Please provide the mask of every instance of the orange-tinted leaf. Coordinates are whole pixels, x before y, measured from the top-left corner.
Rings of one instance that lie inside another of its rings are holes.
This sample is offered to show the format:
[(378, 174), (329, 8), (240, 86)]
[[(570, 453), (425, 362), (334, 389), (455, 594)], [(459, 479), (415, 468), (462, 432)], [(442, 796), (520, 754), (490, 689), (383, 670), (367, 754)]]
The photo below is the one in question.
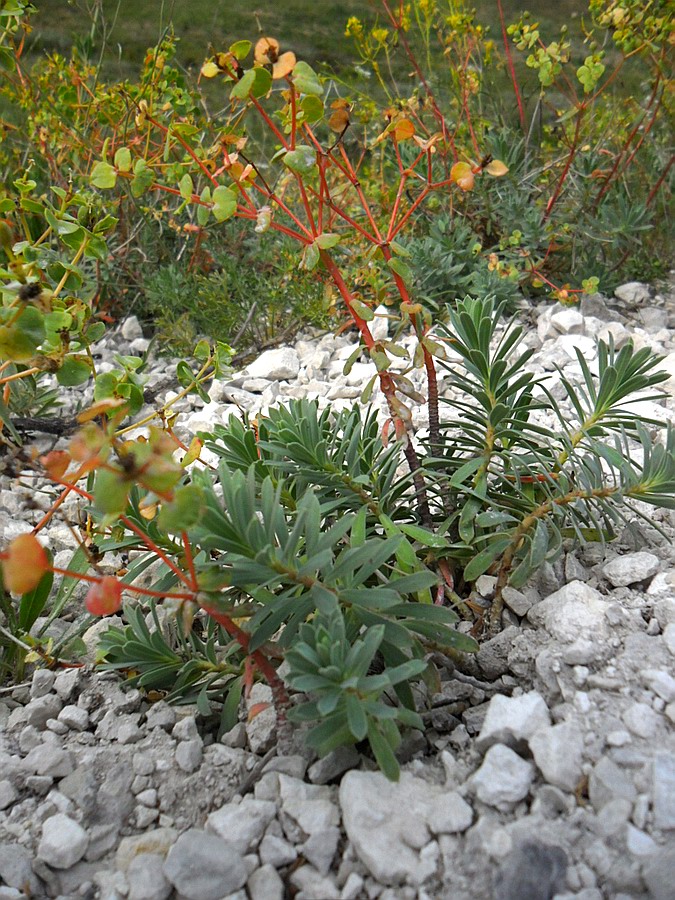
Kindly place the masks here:
[(37, 586), (43, 575), (49, 568), (49, 561), (45, 550), (35, 536), (29, 532), (18, 536), (9, 545), (4, 556), (2, 565), (3, 579), (6, 590), (12, 593), (23, 595)]
[(261, 702), (251, 705), (248, 711), (248, 722), (251, 722), (254, 718), (265, 710), (271, 707), (271, 703), (267, 702)]
[(474, 186), (475, 179), (471, 166), (465, 162), (458, 162), (451, 168), (451, 180), (463, 191), (470, 191)]
[(348, 109), (343, 107), (339, 107), (332, 113), (328, 121), (329, 128), (333, 131), (341, 134), (347, 127), (350, 123), (350, 118)]
[(255, 46), (254, 53), (254, 59), (256, 64), (261, 65), (267, 65), (275, 63), (278, 59), (280, 46), (278, 41), (274, 38), (270, 37), (264, 37), (259, 39)]
[(485, 171), (493, 177), (501, 177), (508, 173), (509, 169), (501, 160), (494, 159), (485, 167)]
[(272, 77), (276, 80), (286, 77), (293, 69), (296, 64), (296, 55), (291, 51), (287, 51), (280, 56), (273, 66)]
[(408, 119), (403, 119), (395, 123), (393, 133), (396, 141), (399, 142), (410, 139), (415, 135), (415, 125)]
[(139, 503), (139, 512), (143, 518), (149, 521), (153, 520), (157, 514), (158, 508), (158, 501), (149, 501), (147, 497)]
[(61, 480), (71, 462), (71, 455), (67, 451), (59, 450), (53, 450), (40, 458), (40, 460), (50, 478), (57, 480)]
[(79, 423), (83, 424), (95, 418), (112, 410), (126, 405), (128, 401), (122, 398), (115, 398), (111, 397), (100, 400), (78, 414), (77, 419)]
[(85, 598), (85, 605), (90, 614), (98, 616), (109, 615), (118, 611), (122, 605), (122, 597), (123, 585), (113, 576), (104, 576), (100, 582), (92, 584)]
[(196, 436), (195, 435), (192, 439), (187, 452), (181, 461), (181, 465), (185, 467), (189, 465), (199, 458), (200, 453), (203, 446), (203, 441)]

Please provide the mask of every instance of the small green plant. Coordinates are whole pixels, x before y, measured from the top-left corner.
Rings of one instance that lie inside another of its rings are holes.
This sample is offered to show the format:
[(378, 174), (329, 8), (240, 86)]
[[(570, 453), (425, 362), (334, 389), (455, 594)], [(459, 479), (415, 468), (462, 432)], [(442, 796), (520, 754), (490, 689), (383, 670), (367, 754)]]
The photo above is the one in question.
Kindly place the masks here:
[[(412, 687), (421, 678), (436, 682), (430, 650), (460, 658), (500, 626), (502, 589), (523, 582), (568, 539), (610, 539), (627, 513), (643, 514), (641, 504), (675, 506), (675, 431), (669, 426), (662, 443), (653, 440), (630, 402), (666, 379), (650, 351), (599, 343), (596, 375), (579, 352), (579, 385), (560, 377), (573, 417), (525, 367), (532, 351), (517, 352), (523, 329), (502, 321), (515, 262), (523, 264), (517, 278), (549, 280), (543, 269), (555, 246), (526, 246), (538, 228), (551, 240), (582, 148), (579, 144), (592, 97), (575, 104), (570, 143), (522, 228), (496, 229), (499, 192), (514, 197), (508, 164), (492, 154), (498, 143), (471, 108), (481, 82), (471, 63), (481, 43), (470, 16), (447, 22), (449, 55), (463, 51), (450, 76), (457, 126), (451, 130), (408, 40), (408, 13), (382, 0), (391, 28), (371, 33), (368, 54), (388, 53), (398, 42), (420, 76), (420, 94), (389, 107), (384, 128), (358, 135), (359, 109), (344, 96), (332, 100), (324, 79), (272, 38), (237, 42), (205, 62), (200, 72), (228, 91), (229, 104), (217, 122), (204, 116), (170, 64), (167, 42), (149, 53), (140, 84), (95, 88), (97, 119), (63, 149), (77, 185), (43, 190), (26, 174), (8, 186), (0, 201), (3, 255), (0, 337), (3, 441), (18, 443), (9, 407), (17, 384), (50, 371), (62, 388), (93, 382), (94, 403), (79, 414), (80, 428), (67, 445), (33, 462), (61, 491), (32, 534), (20, 536), (0, 554), (5, 591), (25, 598), (53, 573), (64, 577), (51, 616), (72, 584), (89, 584), (84, 607), (94, 616), (126, 611), (128, 625), (104, 638), (105, 659), (144, 687), (167, 690), (172, 699), (196, 698), (203, 710), (221, 700), (224, 728), (256, 676), (269, 682), (280, 724), (289, 716), (313, 723), (309, 739), (319, 752), (365, 740), (388, 777), (399, 774), (395, 754), (404, 727), (421, 727)], [(170, 403), (146, 413), (142, 359), (120, 356), (114, 371), (99, 373), (92, 348), (105, 329), (92, 310), (99, 263), (124, 246), (117, 230), (136, 206), (177, 233), (194, 236), (193, 260), (231, 219), (295, 245), (300, 272), (326, 285), (344, 322), (359, 335), (345, 373), (362, 357), (373, 363), (360, 400), (383, 400), (384, 423), (373, 412), (320, 410), (315, 402), (296, 401), (249, 422), (234, 419), (185, 445), (173, 434), (173, 404), (192, 390), (208, 402), (205, 384), (225, 368), (232, 349), (202, 341), (176, 369), (182, 392)], [(449, 195), (487, 256), (486, 280), (498, 275), (499, 298), (471, 295), (440, 308), (459, 287), (479, 295), (486, 285), (466, 265), (466, 246), (457, 230), (458, 262), (447, 265), (428, 305), (420, 301), (410, 246), (425, 211), (436, 212)], [(85, 505), (96, 547), (142, 552), (126, 573), (105, 571), (83, 538), (69, 569), (55, 568), (36, 535), (70, 496)], [(543, 88), (566, 62), (563, 44), (542, 46), (531, 36)], [(472, 584), (485, 572), (496, 576), (496, 594), (487, 621), (471, 609)], [(179, 622), (170, 635), (145, 624), (140, 603), (176, 608)], [(434, 2), (414, 0), (415, 20), (429, 38), (437, 12)], [(16, 66), (20, 55), (21, 1), (6, 20)], [(374, 336), (375, 305), (387, 302), (393, 339)], [(585, 88), (603, 74), (593, 59), (578, 82)], [(216, 467), (199, 462), (203, 444), (220, 458)], [(157, 568), (148, 585), (139, 577), (152, 562)], [(453, 392), (441, 399), (439, 372)], [(416, 427), (423, 406), (429, 428)], [(284, 681), (278, 671), (282, 659), (289, 661)], [(294, 706), (288, 691), (305, 693)], [(414, 346), (398, 339), (407, 330)]]

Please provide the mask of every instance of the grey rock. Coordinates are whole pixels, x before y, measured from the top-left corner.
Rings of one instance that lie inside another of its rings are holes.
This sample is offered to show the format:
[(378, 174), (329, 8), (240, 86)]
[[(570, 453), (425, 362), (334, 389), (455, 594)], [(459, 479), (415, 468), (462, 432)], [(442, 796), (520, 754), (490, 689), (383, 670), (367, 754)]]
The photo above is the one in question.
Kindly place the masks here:
[(251, 900), (284, 900), (285, 892), (284, 883), (272, 865), (263, 865), (252, 873), (248, 880), (247, 885), (248, 892)]
[(641, 672), (642, 680), (657, 696), (661, 698), (667, 703), (675, 699), (675, 678), (664, 670), (646, 669)]
[(291, 883), (299, 892), (295, 895), (298, 900), (315, 900), (319, 898), (323, 900), (339, 900), (340, 892), (331, 878), (323, 876), (310, 865), (305, 865), (293, 872), (289, 879)]
[(173, 888), (163, 873), (164, 859), (160, 854), (138, 854), (131, 862), (127, 871), (127, 879), (129, 887), (128, 900), (166, 900)]
[(60, 781), (59, 786), (60, 792), (73, 801), (83, 812), (88, 813), (94, 809), (98, 788), (97, 780), (92, 766), (84, 764), (81, 765)]
[(532, 691), (515, 697), (509, 697), (502, 695), (495, 695), (489, 703), (486, 716), (476, 743), (477, 750), (482, 751), (497, 743), (515, 746), (531, 737), (537, 730), (550, 724), (550, 717), (546, 703), (539, 693)]
[(335, 826), (320, 831), (316, 831), (301, 845), (300, 850), (303, 857), (323, 875), (327, 875), (331, 868), (341, 836), (341, 830)]
[(506, 586), (502, 591), (502, 595), (505, 605), (517, 615), (521, 617), (525, 616), (533, 604), (533, 598), (510, 586)]
[(310, 781), (316, 784), (328, 784), (350, 769), (359, 765), (360, 755), (354, 746), (343, 746), (321, 758), (310, 766), (307, 773)]
[(28, 755), (23, 761), (23, 767), (28, 771), (37, 775), (45, 775), (56, 778), (68, 776), (74, 769), (72, 754), (60, 747), (49, 744), (41, 744), (30, 751)]
[(628, 823), (626, 831), (626, 845), (628, 852), (635, 856), (642, 857), (648, 856), (655, 852), (658, 846), (652, 838), (648, 834), (632, 825)]
[(360, 875), (353, 871), (348, 876), (342, 888), (340, 895), (340, 900), (356, 900), (363, 895), (364, 880)]
[(268, 834), (263, 837), (258, 850), (261, 861), (265, 864), (270, 864), (276, 868), (280, 868), (293, 862), (297, 859), (298, 852), (292, 844), (277, 835)]
[(608, 802), (601, 808), (597, 814), (596, 821), (597, 833), (606, 838), (610, 838), (621, 833), (625, 832), (634, 805), (629, 800), (619, 797)]
[(173, 728), (176, 722), (176, 712), (174, 708), (164, 701), (158, 701), (149, 708), (146, 714), (146, 723), (147, 727), (152, 729), (159, 728), (169, 731)]
[(675, 843), (661, 848), (644, 862), (642, 869), (642, 874), (650, 894), (650, 900), (675, 900), (675, 880), (672, 875), (675, 870)]
[(56, 718), (61, 710), (63, 704), (59, 697), (54, 694), (46, 694), (30, 701), (25, 710), (26, 714), (26, 722), (39, 730), (44, 730), (48, 720)]
[(118, 842), (119, 833), (119, 829), (113, 822), (108, 824), (94, 825), (88, 828), (89, 842), (85, 855), (85, 859), (89, 861), (95, 861), (106, 855), (110, 851), (114, 849)]
[(77, 667), (72, 669), (66, 669), (58, 673), (55, 678), (54, 688), (59, 697), (65, 702), (71, 699), (78, 690), (82, 679), (82, 670)]
[(30, 694), (31, 699), (36, 699), (44, 696), (50, 693), (54, 685), (55, 679), (55, 673), (47, 669), (37, 669), (34, 673), (31, 681)]
[(480, 801), (503, 811), (509, 810), (527, 795), (534, 777), (534, 766), (524, 760), (508, 747), (502, 744), (496, 744), (489, 749), (481, 766), (470, 779), (469, 784)]
[(89, 838), (85, 830), (76, 821), (64, 814), (59, 813), (44, 821), (42, 835), (37, 851), (37, 856), (51, 867), (57, 869), (68, 869), (75, 865), (84, 855), (88, 846)]
[(237, 748), (241, 749), (245, 747), (247, 742), (246, 729), (244, 722), (237, 722), (229, 732), (222, 735), (221, 739), (221, 743), (228, 747)]
[(31, 865), (33, 854), (29, 853), (26, 849), (15, 842), (2, 842), (0, 846), (0, 879), (9, 887), (23, 891), (27, 888), (31, 896), (41, 897), (42, 890), (39, 881), (34, 873)]
[(178, 766), (185, 772), (190, 773), (196, 771), (201, 764), (203, 757), (203, 743), (200, 737), (196, 739), (187, 741), (181, 741), (176, 748), (175, 755), (175, 759)]
[(386, 340), (389, 334), (389, 325), (388, 318), (391, 313), (389, 308), (382, 304), (375, 308), (374, 313), (375, 317), (370, 324), (371, 333), (375, 341)]
[(263, 352), (253, 363), (247, 367), (248, 373), (251, 378), (264, 378), (270, 380), (287, 380), (297, 378), (300, 370), (300, 359), (295, 349), (290, 347), (280, 347)]
[(122, 324), (120, 331), (122, 337), (127, 341), (132, 341), (143, 337), (143, 331), (137, 316), (131, 315), (126, 318)]
[(636, 787), (626, 772), (618, 766), (608, 756), (603, 756), (595, 765), (589, 777), (589, 798), (594, 809), (598, 812), (613, 799), (620, 798), (633, 802), (637, 795)]
[(615, 288), (614, 293), (617, 298), (630, 306), (644, 304), (650, 299), (651, 293), (649, 285), (635, 281), (625, 283)]
[(427, 819), (428, 826), (434, 834), (452, 834), (464, 832), (471, 825), (473, 818), (473, 809), (457, 791), (451, 791), (437, 796), (432, 803)]
[(571, 643), (578, 639), (580, 634), (593, 634), (598, 642), (609, 635), (605, 614), (608, 605), (599, 592), (590, 586), (580, 581), (572, 581), (529, 610), (527, 616), (528, 620), (535, 625), (543, 625), (552, 636), (565, 643)]
[(552, 314), (549, 321), (556, 331), (563, 334), (583, 334), (584, 330), (584, 318), (578, 310), (571, 308), (564, 308), (559, 311)]
[(663, 631), (663, 640), (669, 652), (673, 655), (675, 655), (675, 623), (669, 623)]
[(10, 780), (4, 779), (0, 781), (0, 810), (4, 810), (15, 802), (18, 796), (18, 795)]
[(339, 824), (340, 817), (337, 807), (328, 799), (318, 798), (314, 799), (291, 798), (284, 800), (282, 810), (285, 817), (289, 816), (305, 835), (310, 836), (315, 833), (324, 831)]
[(173, 728), (171, 734), (176, 740), (183, 741), (200, 739), (195, 718), (194, 716), (186, 716), (176, 723)]
[(276, 735), (276, 716), (271, 689), (266, 685), (257, 682), (253, 686), (247, 699), (247, 706), (248, 710), (260, 703), (266, 703), (270, 705), (256, 714), (253, 719), (246, 722), (246, 732), (250, 748), (254, 753), (263, 754), (273, 745)]
[(653, 799), (654, 823), (656, 827), (666, 830), (675, 830), (675, 755), (671, 753), (657, 753), (654, 759), (653, 772)]
[(168, 853), (163, 869), (165, 876), (182, 896), (190, 900), (218, 900), (228, 894), (239, 889), (246, 883), (248, 876), (246, 867), (240, 854), (230, 845), (215, 835), (196, 829), (190, 829), (179, 837)]
[(80, 732), (85, 731), (89, 725), (89, 715), (86, 710), (74, 705), (68, 705), (62, 708), (58, 716), (58, 721), (62, 723), (72, 730)]
[(603, 574), (614, 587), (627, 586), (653, 577), (659, 571), (660, 561), (655, 555), (644, 551), (619, 556), (603, 565)]
[(509, 626), (493, 638), (482, 644), (475, 658), (482, 674), (490, 681), (497, 678), (509, 671), (508, 656), (514, 639), (521, 633), (519, 627)]
[[(443, 809), (444, 798), (451, 792), (443, 792), (437, 787), (404, 771), (398, 783), (391, 783), (379, 772), (350, 771), (342, 779), (339, 796), (344, 828), (356, 854), (376, 880), (382, 884), (393, 885), (407, 881), (411, 884), (418, 884), (434, 873), (436, 862), (421, 852), (432, 840), (432, 822), (450, 825), (451, 811)], [(448, 802), (452, 806), (453, 800), (451, 796)]]
[(653, 736), (657, 730), (660, 723), (660, 717), (651, 707), (644, 703), (634, 703), (623, 712), (622, 718), (629, 731), (638, 737), (649, 738)]
[(539, 729), (528, 741), (534, 760), (547, 782), (566, 791), (573, 791), (581, 778), (584, 743), (583, 735), (579, 727), (570, 720), (553, 726)]
[(116, 852), (115, 862), (117, 869), (126, 873), (135, 857), (142, 854), (156, 854), (164, 858), (177, 839), (177, 833), (175, 829), (168, 827), (160, 827), (144, 834), (125, 837), (121, 840)]
[(239, 803), (229, 803), (209, 815), (206, 822), (206, 828), (231, 844), (242, 855), (256, 850), (265, 830), (276, 814), (276, 804), (269, 801), (246, 798)]
[(494, 900), (550, 900), (564, 888), (566, 872), (568, 863), (567, 856), (561, 848), (547, 845), (536, 840), (526, 842), (508, 854), (497, 871), (494, 882)]

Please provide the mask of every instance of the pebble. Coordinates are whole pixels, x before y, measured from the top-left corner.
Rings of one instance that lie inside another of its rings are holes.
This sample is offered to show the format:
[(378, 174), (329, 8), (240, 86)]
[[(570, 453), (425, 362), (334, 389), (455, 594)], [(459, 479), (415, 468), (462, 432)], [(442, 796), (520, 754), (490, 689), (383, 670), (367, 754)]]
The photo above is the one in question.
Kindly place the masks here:
[(654, 823), (656, 827), (666, 830), (675, 830), (675, 753), (656, 753), (653, 765), (653, 793)]
[(253, 363), (247, 366), (248, 375), (252, 378), (263, 378), (269, 380), (285, 380), (297, 378), (300, 370), (300, 361), (297, 351), (291, 347), (280, 347), (263, 352)]
[(132, 860), (127, 871), (128, 893), (128, 900), (166, 900), (172, 892), (172, 888), (163, 871), (164, 859), (161, 855), (145, 853), (137, 856)]
[(4, 810), (15, 802), (18, 796), (17, 792), (11, 782), (7, 779), (2, 779), (0, 782), (0, 810)]
[(617, 557), (607, 563), (603, 567), (603, 573), (614, 587), (626, 586), (652, 578), (658, 572), (660, 565), (659, 557), (647, 552), (636, 552)]
[(284, 900), (285, 894), (285, 890), (284, 883), (274, 867), (270, 865), (263, 865), (255, 870), (248, 879), (247, 888), (251, 900)]
[(228, 842), (242, 855), (256, 850), (265, 830), (276, 814), (277, 808), (275, 803), (256, 799), (245, 798), (241, 803), (231, 803), (224, 806), (209, 815), (206, 822), (206, 828)]
[(608, 628), (605, 616), (607, 602), (596, 589), (580, 581), (573, 581), (549, 596), (541, 602), (531, 607), (527, 614), (528, 620), (534, 625), (541, 625), (557, 640), (567, 643), (572, 643), (577, 640), (580, 634), (594, 634), (597, 642), (608, 638)]
[(510, 748), (502, 744), (496, 744), (488, 750), (481, 766), (468, 782), (480, 801), (499, 810), (508, 811), (519, 801), (527, 796), (534, 777), (534, 767), (518, 755)]
[(507, 855), (497, 871), (494, 884), (494, 900), (549, 900), (565, 886), (565, 878), (568, 862), (566, 853), (560, 848), (548, 845), (536, 840), (530, 840), (522, 844)]
[(555, 725), (539, 729), (530, 737), (528, 742), (535, 762), (548, 783), (567, 791), (574, 791), (578, 784), (582, 775), (582, 766), (584, 746), (583, 732), (574, 722), (568, 721)]
[(636, 799), (637, 793), (635, 786), (625, 770), (616, 765), (608, 756), (603, 756), (595, 765), (589, 776), (589, 798), (596, 812), (600, 810), (613, 799), (620, 797), (632, 802)]
[(200, 737), (194, 740), (182, 741), (176, 746), (175, 757), (176, 763), (180, 769), (187, 773), (191, 773), (197, 770), (202, 763), (203, 755), (203, 743)]
[(525, 741), (541, 728), (550, 724), (550, 717), (546, 703), (538, 692), (533, 691), (512, 697), (497, 694), (490, 701), (484, 721), (476, 742), (476, 748), (481, 752), (498, 743), (513, 746)]
[(239, 889), (246, 883), (248, 876), (246, 867), (241, 856), (232, 846), (213, 834), (196, 829), (190, 829), (182, 834), (171, 848), (164, 863), (163, 871), (166, 878), (186, 900), (217, 900)]
[(53, 868), (58, 869), (68, 869), (75, 865), (85, 854), (89, 841), (87, 833), (80, 824), (64, 814), (58, 813), (45, 821), (43, 825), (42, 836), (37, 849), (37, 857)]

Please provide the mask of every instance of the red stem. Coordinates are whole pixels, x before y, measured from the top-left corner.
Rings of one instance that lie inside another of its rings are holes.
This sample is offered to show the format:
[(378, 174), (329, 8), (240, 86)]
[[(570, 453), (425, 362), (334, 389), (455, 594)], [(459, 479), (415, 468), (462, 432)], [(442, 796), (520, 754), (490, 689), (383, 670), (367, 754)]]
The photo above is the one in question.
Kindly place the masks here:
[(286, 711), (290, 705), (290, 700), (285, 685), (268, 659), (260, 650), (249, 651), (250, 638), (229, 616), (204, 603), (200, 603), (201, 608), (212, 618), (222, 626), (228, 634), (238, 642), (246, 654), (252, 657), (258, 669), (266, 680), (272, 690), (277, 718), (277, 723), (279, 730), (286, 721)]
[(521, 128), (525, 133), (526, 129), (526, 123), (524, 110), (521, 96), (516, 76), (510, 48), (510, 44), (506, 30), (504, 14), (501, 0), (497, 0), (503, 43), (507, 61), (507, 65), (513, 86), (518, 109)]
[(582, 120), (586, 105), (582, 105), (577, 116), (575, 131), (566, 163), (562, 173), (553, 194), (547, 204), (545, 212), (542, 221), (546, 222), (552, 211), (561, 193), (568, 174), (577, 151)]

